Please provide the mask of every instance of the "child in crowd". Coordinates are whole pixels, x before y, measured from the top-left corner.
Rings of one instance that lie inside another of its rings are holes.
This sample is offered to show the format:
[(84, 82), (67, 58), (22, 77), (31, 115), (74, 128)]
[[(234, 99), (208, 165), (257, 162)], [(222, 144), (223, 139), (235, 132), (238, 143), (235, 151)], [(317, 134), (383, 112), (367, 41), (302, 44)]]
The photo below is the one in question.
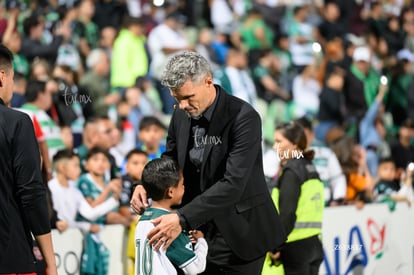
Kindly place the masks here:
[[(119, 205), (119, 202), (112, 197), (105, 201), (95, 207), (91, 207), (82, 194), (75, 186), (81, 171), (79, 157), (71, 150), (65, 149), (57, 152), (53, 158), (53, 162), (55, 170), (55, 177), (49, 181), (48, 186), (51, 192), (54, 208), (57, 212), (60, 220), (66, 222), (69, 228), (78, 228), (85, 232), (97, 233), (101, 227), (97, 224), (86, 222), (79, 222), (75, 220), (78, 213), (85, 218), (91, 221), (95, 220), (99, 217), (104, 215)], [(62, 230), (64, 231), (67, 227)]]
[(165, 145), (161, 144), (161, 140), (162, 140), (165, 134), (166, 128), (159, 119), (153, 116), (144, 116), (140, 122), (138, 137), (139, 139), (139, 144), (138, 148), (139, 148), (148, 154), (148, 159), (151, 160), (160, 157), (165, 150)]
[(400, 183), (395, 180), (397, 172), (397, 169), (394, 161), (390, 158), (384, 158), (379, 161), (378, 170), (378, 178), (373, 191), (373, 198), (375, 202), (384, 202), (388, 203), (391, 210), (395, 210), (396, 202), (403, 201), (407, 202), (410, 205), (413, 199), (413, 195), (412, 184), (411, 186), (413, 172), (412, 167), (407, 167), (406, 172), (401, 174)]
[(128, 274), (132, 275), (134, 274), (134, 270), (133, 266), (135, 261), (135, 233), (136, 225), (138, 220), (138, 216), (135, 212), (130, 206), (130, 202), (135, 186), (141, 183), (142, 172), (148, 160), (147, 154), (139, 149), (132, 149), (126, 156), (126, 163), (125, 167), (126, 171), (126, 174), (122, 176), (122, 190), (120, 198), (120, 206), (119, 213), (125, 217), (131, 219), (132, 221), (129, 228), (128, 241), (127, 247), (128, 267)]
[(124, 216), (128, 218), (132, 215), (130, 204), (131, 197), (135, 186), (141, 183), (142, 172), (145, 166), (148, 161), (147, 153), (139, 149), (132, 149), (126, 156), (126, 174), (122, 176), (122, 189), (120, 199), (120, 208), (119, 212)]
[[(94, 147), (87, 153), (85, 164), (85, 168), (88, 172), (81, 176), (78, 181), (78, 187), (90, 205), (94, 207), (100, 204), (113, 196), (118, 201), (121, 190), (121, 180), (113, 180), (108, 183), (105, 180), (105, 174), (110, 168), (110, 156), (107, 150), (100, 147)], [(128, 226), (130, 221), (118, 213), (118, 209), (114, 208), (112, 211), (105, 215), (103, 215), (94, 221), (99, 224), (122, 224)]]
[(151, 207), (147, 208), (139, 220), (135, 234), (136, 238), (136, 274), (145, 274), (147, 270), (152, 270), (154, 275), (177, 274), (175, 266), (180, 269), (186, 274), (197, 274), (203, 272), (206, 265), (207, 247), (207, 243), (200, 231), (190, 231), (190, 235), (194, 238), (195, 245), (193, 250), (192, 242), (187, 234), (181, 233), (165, 251), (161, 247), (158, 251), (154, 251), (148, 244), (147, 234), (155, 225), (150, 221), (162, 215), (169, 214), (174, 206), (181, 204), (182, 199), (184, 192), (184, 180), (181, 172), (176, 163), (172, 159), (167, 158), (155, 159), (148, 163), (143, 170), (142, 181), (143, 186), (147, 192), (148, 197), (153, 199)]

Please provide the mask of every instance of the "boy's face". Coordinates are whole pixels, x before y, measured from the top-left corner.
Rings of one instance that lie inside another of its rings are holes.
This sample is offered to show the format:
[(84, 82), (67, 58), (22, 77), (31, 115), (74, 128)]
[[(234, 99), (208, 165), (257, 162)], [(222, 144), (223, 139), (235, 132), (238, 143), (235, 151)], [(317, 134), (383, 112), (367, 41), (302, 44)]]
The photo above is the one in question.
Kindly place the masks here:
[(58, 173), (59, 173), (63, 174), (66, 179), (69, 180), (73, 181), (77, 181), (81, 173), (79, 157), (75, 156), (73, 158), (64, 160), (56, 167)]
[(394, 164), (395, 163), (389, 162), (383, 162), (385, 163), (381, 163), (378, 168), (378, 175), (381, 180), (390, 181), (394, 180), (396, 176), (396, 168)]
[(127, 174), (136, 180), (141, 180), (143, 170), (148, 160), (146, 155), (142, 154), (133, 154), (129, 159), (127, 162), (126, 167)]
[(77, 181), (81, 173), (80, 164), (79, 158), (75, 156), (76, 157), (74, 157), (66, 162), (65, 165), (64, 169), (65, 169), (66, 176), (69, 180), (76, 181)]
[(101, 153), (99, 153), (92, 156), (86, 161), (85, 166), (85, 167), (88, 172), (93, 174), (97, 176), (103, 176), (105, 173), (110, 167), (110, 163), (106, 156)]
[(182, 175), (181, 176), (178, 185), (175, 187), (170, 187), (169, 192), (171, 199), (172, 205), (179, 205), (181, 204), (184, 193), (185, 188), (184, 187), (184, 179)]
[(157, 148), (159, 146), (160, 142), (164, 135), (165, 130), (155, 125), (151, 125), (147, 127), (146, 127), (139, 131), (139, 138), (142, 143), (149, 149)]

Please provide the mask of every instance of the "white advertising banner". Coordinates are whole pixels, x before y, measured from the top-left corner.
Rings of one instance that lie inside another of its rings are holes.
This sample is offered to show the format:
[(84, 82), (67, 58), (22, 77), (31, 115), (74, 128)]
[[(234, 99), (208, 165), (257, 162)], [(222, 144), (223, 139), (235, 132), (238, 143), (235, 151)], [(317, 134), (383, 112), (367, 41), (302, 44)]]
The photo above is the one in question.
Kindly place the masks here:
[[(354, 206), (326, 208), (324, 216), (323, 225), (323, 235), (324, 259), (319, 272), (322, 275), (414, 275), (414, 207), (409, 207), (404, 203), (399, 203), (392, 213), (386, 204), (370, 204), (359, 210)], [(63, 233), (53, 230), (52, 234), (59, 274), (66, 275), (78, 275), (80, 269), (83, 244), (83, 235), (77, 229), (70, 229)], [(109, 275), (116, 274), (125, 274), (126, 250), (126, 235), (124, 227), (119, 225), (105, 226), (101, 234), (101, 240), (110, 251)]]
[[(52, 230), (52, 236), (58, 270), (58, 274), (63, 275), (80, 275), (81, 261), (83, 246), (84, 237), (80, 230), (74, 229), (69, 229), (62, 233), (61, 233), (56, 230)], [(125, 249), (126, 245), (124, 242), (126, 241), (125, 230), (124, 226), (118, 225), (112, 225), (108, 226), (105, 226), (100, 233), (100, 238), (110, 252), (108, 275), (117, 274), (121, 275), (125, 272), (124, 268), (126, 259), (125, 256), (126, 251)]]
[(366, 205), (362, 210), (358, 210), (355, 206), (339, 207), (331, 208), (326, 209), (323, 222), (323, 242), (325, 258), (320, 270), (320, 274), (333, 275), (344, 275), (348, 274), (359, 275), (389, 275), (393, 274), (406, 275), (414, 275), (414, 207), (409, 208), (405, 203), (399, 203), (396, 208), (392, 213), (386, 204), (376, 204)]

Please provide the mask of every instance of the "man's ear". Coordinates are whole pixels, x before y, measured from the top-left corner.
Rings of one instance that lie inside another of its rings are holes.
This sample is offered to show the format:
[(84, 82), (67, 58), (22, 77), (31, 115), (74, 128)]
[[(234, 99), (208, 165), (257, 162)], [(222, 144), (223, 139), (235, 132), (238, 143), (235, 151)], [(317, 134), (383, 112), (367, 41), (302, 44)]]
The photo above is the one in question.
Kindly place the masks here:
[(5, 71), (4, 70), (0, 70), (0, 87), (3, 87), (3, 83), (5, 74)]
[(205, 79), (205, 83), (208, 87), (209, 86), (213, 84), (213, 78), (211, 76), (207, 76)]

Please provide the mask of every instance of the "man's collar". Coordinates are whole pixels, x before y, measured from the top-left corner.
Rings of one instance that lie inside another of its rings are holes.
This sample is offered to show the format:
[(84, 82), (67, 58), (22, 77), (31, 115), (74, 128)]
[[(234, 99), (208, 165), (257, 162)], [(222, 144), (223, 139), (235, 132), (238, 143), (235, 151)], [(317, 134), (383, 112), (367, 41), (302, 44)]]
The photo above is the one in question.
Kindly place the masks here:
[(219, 92), (217, 88), (215, 98), (213, 102), (207, 109), (203, 114), (203, 115), (209, 123), (211, 121), (212, 115), (214, 111), (218, 101), (219, 96)]
[(0, 98), (0, 105), (5, 105), (4, 100), (3, 102), (2, 98)]

